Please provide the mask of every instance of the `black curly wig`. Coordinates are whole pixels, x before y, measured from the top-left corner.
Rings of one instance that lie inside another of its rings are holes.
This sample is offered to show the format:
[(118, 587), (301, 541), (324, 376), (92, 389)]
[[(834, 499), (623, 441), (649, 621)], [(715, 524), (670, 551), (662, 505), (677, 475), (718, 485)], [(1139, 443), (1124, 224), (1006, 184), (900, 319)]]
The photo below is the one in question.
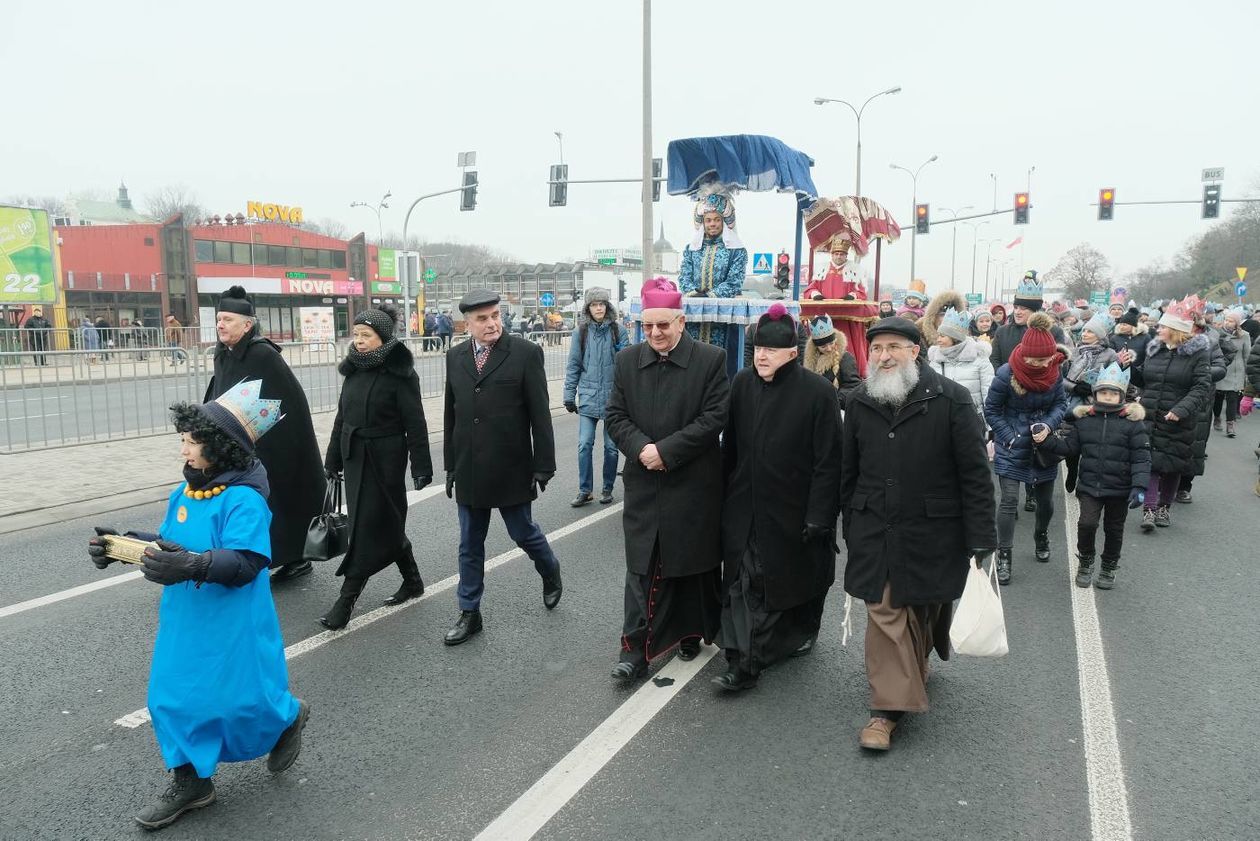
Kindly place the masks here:
[(201, 445), (203, 458), (213, 466), (213, 471), (221, 473), (233, 470), (244, 470), (252, 464), (254, 456), (250, 453), (200, 411), (197, 405), (185, 402), (181, 402), (171, 405), (170, 410), (176, 431), (190, 434), (195, 442)]

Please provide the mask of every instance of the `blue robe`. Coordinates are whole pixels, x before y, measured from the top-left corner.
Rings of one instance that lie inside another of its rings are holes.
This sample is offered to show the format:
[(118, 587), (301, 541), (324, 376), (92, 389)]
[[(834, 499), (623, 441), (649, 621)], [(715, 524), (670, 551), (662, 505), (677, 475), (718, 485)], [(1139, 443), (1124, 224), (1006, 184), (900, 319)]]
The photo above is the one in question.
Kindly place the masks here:
[[(220, 761), (245, 761), (268, 754), (298, 713), (298, 702), (289, 691), (283, 641), (266, 571), (258, 574), (251, 583), (238, 587), (190, 581), (163, 587), (148, 692), (148, 708), (167, 769), (191, 763), (201, 778), (211, 777)], [(248, 550), (270, 558), (270, 514), (264, 495), (248, 485), (231, 485), (220, 495), (203, 501), (185, 497), (183, 483), (171, 495), (160, 535), (197, 553), (213, 548)]]
[[(707, 292), (711, 297), (732, 298), (740, 295), (747, 270), (747, 250), (743, 248), (728, 249), (720, 237), (710, 238), (705, 237), (698, 252), (687, 245), (683, 252), (678, 283), (679, 289), (684, 295), (698, 291)], [(727, 330), (715, 324), (691, 322), (685, 326), (693, 339), (725, 348), (727, 339)]]

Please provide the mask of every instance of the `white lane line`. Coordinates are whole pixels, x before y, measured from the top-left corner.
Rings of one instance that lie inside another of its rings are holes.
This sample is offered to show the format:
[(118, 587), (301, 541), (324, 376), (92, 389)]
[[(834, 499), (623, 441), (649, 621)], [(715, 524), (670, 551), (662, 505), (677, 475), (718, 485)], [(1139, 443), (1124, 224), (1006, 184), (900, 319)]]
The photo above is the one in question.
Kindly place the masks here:
[(132, 571), (29, 600), (0, 608), (0, 618), (6, 617), (114, 586), (134, 580), (143, 576), (140, 571)]
[(473, 841), (528, 841), (564, 807), (627, 744), (699, 673), (719, 649), (713, 646), (703, 646), (700, 655), (688, 662), (674, 658), (658, 673), (658, 677), (673, 678), (674, 684), (661, 688), (649, 680), (481, 832)]
[(1075, 525), (1079, 519), (1079, 504), (1074, 495), (1068, 493), (1065, 497), (1065, 529), (1067, 538), (1069, 585), (1074, 623), (1092, 838), (1096, 841), (1132, 841), (1133, 837), (1124, 772), (1120, 752), (1110, 684), (1095, 597), (1095, 587), (1083, 588), (1075, 586), (1074, 553), (1070, 550), (1076, 543)]
[[(427, 600), (436, 595), (454, 587), (458, 581), (458, 573), (426, 586), (424, 596), (397, 605), (380, 607), (356, 617), (345, 629), (337, 631), (325, 631), (289, 646), (285, 650), (285, 659), (289, 660), (318, 648), (334, 640), (360, 630), (375, 622)], [(546, 535), (548, 542), (554, 542), (622, 511), (623, 503), (617, 503), (601, 511), (569, 524)], [(140, 709), (119, 718), (113, 724), (123, 727), (136, 728), (150, 721), (148, 709)], [(525, 555), (524, 551), (518, 547), (486, 560), (485, 569), (487, 573), (496, 568)]]

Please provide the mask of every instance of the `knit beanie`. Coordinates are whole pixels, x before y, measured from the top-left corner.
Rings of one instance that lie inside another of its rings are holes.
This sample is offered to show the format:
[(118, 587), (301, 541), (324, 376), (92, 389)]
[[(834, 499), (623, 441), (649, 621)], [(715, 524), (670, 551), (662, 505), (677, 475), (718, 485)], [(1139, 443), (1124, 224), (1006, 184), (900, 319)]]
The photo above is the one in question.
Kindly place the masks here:
[(355, 325), (366, 325), (376, 332), (383, 342), (387, 342), (393, 337), (396, 324), (394, 315), (381, 309), (372, 308), (359, 313), (354, 320)]
[(1017, 355), (1027, 358), (1039, 359), (1052, 357), (1057, 351), (1057, 342), (1050, 331), (1053, 325), (1053, 318), (1048, 314), (1040, 311), (1031, 315), (1027, 322), (1028, 328), (1013, 355)]
[(1109, 315), (1100, 312), (1095, 315), (1086, 323), (1082, 329), (1090, 331), (1098, 340), (1101, 343), (1105, 343), (1112, 329), (1112, 323)]
[(1118, 319), (1117, 324), (1126, 324), (1135, 328), (1138, 324), (1139, 318), (1139, 311), (1135, 309), (1129, 309)]
[(753, 346), (779, 349), (797, 347), (797, 326), (782, 303), (775, 302), (759, 319), (753, 337)]

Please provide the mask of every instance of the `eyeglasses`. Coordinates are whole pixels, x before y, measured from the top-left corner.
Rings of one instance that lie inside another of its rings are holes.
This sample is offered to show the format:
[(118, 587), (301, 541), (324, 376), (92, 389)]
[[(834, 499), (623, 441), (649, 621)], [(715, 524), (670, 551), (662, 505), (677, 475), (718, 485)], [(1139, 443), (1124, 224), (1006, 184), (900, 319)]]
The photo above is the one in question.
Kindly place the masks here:
[(663, 322), (643, 322), (642, 326), (645, 332), (651, 332), (653, 331), (664, 332), (670, 328), (673, 323), (677, 320), (677, 315), (675, 317)]
[(907, 350), (915, 346), (910, 344), (902, 344), (896, 343), (887, 345), (879, 344), (870, 345), (868, 351), (870, 356), (881, 356), (886, 354), (891, 355), (901, 351)]

